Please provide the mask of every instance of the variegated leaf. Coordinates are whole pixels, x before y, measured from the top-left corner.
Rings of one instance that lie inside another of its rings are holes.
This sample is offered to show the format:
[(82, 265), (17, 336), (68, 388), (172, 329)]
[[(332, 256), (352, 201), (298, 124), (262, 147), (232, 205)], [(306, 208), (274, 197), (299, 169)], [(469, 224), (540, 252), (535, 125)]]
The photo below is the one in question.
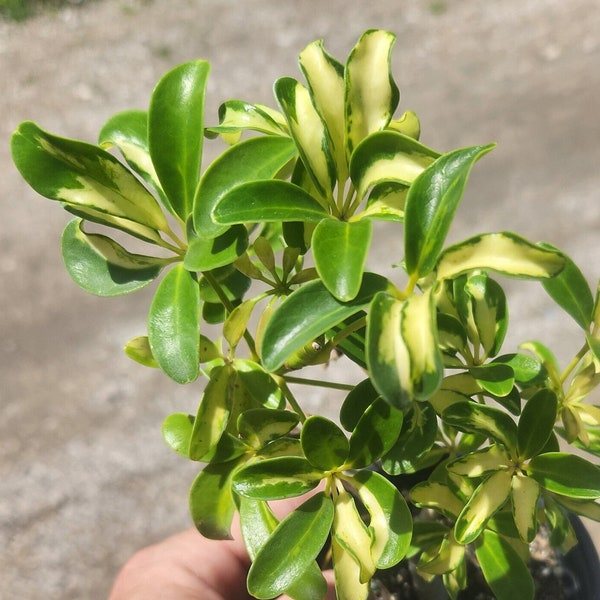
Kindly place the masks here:
[(395, 42), (395, 37), (392, 33), (381, 30), (368, 30), (361, 37), (351, 52), (346, 63), (345, 78), (345, 101), (348, 157), (352, 154), (355, 147), (369, 134), (383, 129), (388, 125), (398, 104), (399, 98), (399, 91), (392, 77), (390, 64), (392, 48)]
[(409, 548), (412, 530), (412, 516), (405, 500), (397, 488), (384, 477), (376, 472), (367, 470), (360, 470), (353, 476), (349, 482), (356, 490), (370, 517), (369, 528), (372, 533), (371, 553), (378, 569), (385, 569), (390, 568), (399, 562), (406, 554)]
[(344, 97), (345, 90), (344, 75), (344, 66), (325, 51), (322, 41), (318, 40), (308, 45), (300, 54), (299, 63), (306, 79), (317, 111), (321, 116), (328, 130), (332, 148), (331, 153), (335, 161), (338, 181), (343, 185), (348, 176), (348, 165), (345, 146), (345, 120)]
[(334, 498), (334, 508), (335, 508), (332, 532), (339, 544), (343, 547), (345, 551), (350, 553), (360, 567), (359, 579), (361, 583), (367, 582), (375, 572), (376, 568), (375, 562), (371, 552), (372, 539), (369, 530), (359, 514), (352, 496), (340, 485)]
[(396, 407), (406, 407), (413, 399), (424, 400), (432, 396), (439, 387), (442, 377), (442, 358), (437, 345), (435, 314), (430, 294), (412, 295), (405, 300), (399, 300), (386, 293), (379, 293), (373, 300), (367, 323), (367, 361), (374, 385), (386, 400)]
[(337, 539), (334, 535), (331, 543), (332, 547), (333, 562), (336, 592), (338, 597), (347, 600), (367, 600), (369, 592), (369, 583), (361, 581), (361, 568), (356, 560)]
[(87, 233), (82, 228), (83, 222), (76, 218), (66, 226), (63, 233), (61, 243), (63, 259), (67, 270), (72, 279), (83, 289), (91, 293), (102, 296), (112, 296), (130, 293), (145, 286), (157, 278), (163, 268), (173, 261), (168, 259), (132, 254), (115, 241), (103, 235)]
[(454, 530), (457, 541), (463, 544), (472, 542), (479, 537), (487, 522), (505, 503), (510, 496), (512, 475), (509, 470), (498, 470), (478, 486), (457, 519)]
[(455, 277), (463, 273), (478, 269), (494, 271), (510, 277), (529, 279), (543, 279), (551, 277), (559, 273), (565, 265), (564, 259), (560, 253), (542, 248), (511, 232), (500, 232), (475, 236), (465, 241), (447, 248), (441, 255), (436, 267), (438, 279), (446, 279)]
[(322, 198), (326, 200), (332, 199), (333, 190), (336, 184), (337, 178), (329, 134), (321, 117), (314, 106), (309, 90), (293, 78), (285, 77), (276, 81), (274, 88), (277, 99), (286, 117), (292, 137), (296, 143), (301, 158), (317, 190)]
[(136, 222), (151, 229), (170, 232), (165, 216), (157, 202), (133, 174), (111, 154), (97, 146), (52, 135), (31, 122), (20, 124), (12, 139), (13, 160), (24, 178), (35, 191), (48, 198)]
[(360, 198), (364, 197), (368, 189), (383, 182), (394, 182), (409, 185), (422, 173), (424, 169), (435, 161), (441, 154), (427, 147), (410, 137), (394, 131), (386, 130), (372, 133), (357, 145), (352, 155), (350, 165), (350, 175)]
[(516, 473), (511, 482), (511, 493), (513, 517), (520, 537), (525, 543), (531, 543), (535, 537), (537, 532), (537, 518), (538, 502), (540, 494), (540, 485), (533, 479), (520, 473)]

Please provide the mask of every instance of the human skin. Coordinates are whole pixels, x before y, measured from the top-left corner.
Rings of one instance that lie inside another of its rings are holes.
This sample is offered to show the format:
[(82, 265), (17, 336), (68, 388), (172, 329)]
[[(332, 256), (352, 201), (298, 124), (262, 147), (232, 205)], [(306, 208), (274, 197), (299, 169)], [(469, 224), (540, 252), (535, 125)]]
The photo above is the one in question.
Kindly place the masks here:
[[(194, 528), (176, 534), (137, 552), (127, 561), (117, 577), (108, 600), (252, 600), (246, 589), (246, 579), (250, 563), (237, 523), (233, 523), (233, 540), (210, 540), (201, 536)], [(327, 600), (335, 600), (332, 572), (328, 571), (324, 573), (329, 585)], [(292, 508), (288, 504), (277, 508), (276, 513), (284, 514)], [(281, 596), (281, 600), (291, 600), (286, 596)]]

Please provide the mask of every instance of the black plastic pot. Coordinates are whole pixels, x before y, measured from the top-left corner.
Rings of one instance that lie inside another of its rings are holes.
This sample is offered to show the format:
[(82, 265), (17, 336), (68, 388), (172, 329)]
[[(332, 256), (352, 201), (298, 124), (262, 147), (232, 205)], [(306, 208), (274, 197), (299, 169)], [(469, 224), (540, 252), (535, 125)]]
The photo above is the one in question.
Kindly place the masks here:
[(578, 517), (572, 516), (571, 522), (577, 536), (579, 543), (564, 556), (564, 587), (567, 600), (598, 600), (600, 596), (600, 562), (597, 551), (591, 538), (582, 521)]

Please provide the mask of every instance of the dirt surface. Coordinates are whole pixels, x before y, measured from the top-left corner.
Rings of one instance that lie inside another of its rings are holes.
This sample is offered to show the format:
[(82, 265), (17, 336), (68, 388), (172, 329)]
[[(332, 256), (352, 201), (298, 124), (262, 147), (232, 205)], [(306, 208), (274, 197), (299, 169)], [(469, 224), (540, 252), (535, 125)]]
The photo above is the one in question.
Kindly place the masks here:
[[(57, 134), (94, 141), (103, 122), (116, 110), (145, 107), (154, 83), (169, 67), (199, 56), (213, 62), (208, 104), (209, 122), (215, 122), (219, 102), (234, 97), (273, 104), (270, 86), (277, 76), (298, 75), (296, 56), (308, 42), (323, 37), (329, 52), (343, 59), (364, 28), (381, 27), (398, 33), (393, 65), (402, 91), (401, 109), (414, 108), (422, 119), (424, 143), (441, 150), (496, 140), (500, 146), (478, 164), (451, 239), (460, 239), (477, 230), (513, 229), (534, 240), (543, 239), (561, 247), (579, 261), (592, 281), (600, 277), (600, 116), (600, 6), (596, 0), (408, 1), (321, 0), (299, 1), (177, 0), (105, 0), (39, 17), (21, 24), (0, 22), (0, 434), (0, 598), (80, 600), (105, 598), (118, 567), (135, 549), (187, 525), (187, 491), (197, 469), (167, 449), (160, 438), (160, 423), (169, 412), (194, 410), (201, 390), (198, 386), (179, 387), (123, 358), (120, 347), (131, 337), (142, 334), (151, 291), (107, 301), (83, 294), (69, 279), (59, 257), (59, 235), (68, 218), (57, 205), (39, 198), (21, 181), (9, 158), (8, 137), (21, 120), (33, 120)], [(577, 348), (577, 328), (547, 301), (539, 285), (512, 283), (512, 315), (523, 337), (559, 343), (559, 356), (565, 361)], [(385, 237), (382, 229), (374, 260), (386, 266), (401, 260), (401, 240)]]

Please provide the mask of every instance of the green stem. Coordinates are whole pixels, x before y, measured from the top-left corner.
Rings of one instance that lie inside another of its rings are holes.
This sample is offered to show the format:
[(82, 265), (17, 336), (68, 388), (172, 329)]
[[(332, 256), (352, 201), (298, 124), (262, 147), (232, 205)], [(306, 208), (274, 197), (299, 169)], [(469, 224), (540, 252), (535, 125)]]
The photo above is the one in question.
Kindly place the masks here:
[(568, 365), (565, 369), (561, 375), (561, 383), (564, 383), (585, 355), (589, 349), (587, 343), (582, 346), (582, 347)]
[[(209, 270), (201, 273), (209, 283), (219, 298), (219, 299), (225, 308), (229, 315), (235, 308), (231, 302), (227, 297), (221, 286), (214, 276)], [(245, 329), (243, 336), (251, 353), (256, 355), (256, 347), (255, 342), (251, 334)]]
[(298, 415), (300, 422), (304, 422), (307, 418), (304, 412), (295, 398), (293, 394), (289, 388), (286, 381), (282, 377), (278, 377), (280, 387), (287, 401), (294, 411)]
[(286, 383), (293, 384), (308, 385), (317, 387), (334, 389), (346, 391), (350, 391), (354, 389), (355, 386), (351, 384), (346, 384), (335, 382), (321, 380), (297, 377), (285, 375), (284, 379)]

